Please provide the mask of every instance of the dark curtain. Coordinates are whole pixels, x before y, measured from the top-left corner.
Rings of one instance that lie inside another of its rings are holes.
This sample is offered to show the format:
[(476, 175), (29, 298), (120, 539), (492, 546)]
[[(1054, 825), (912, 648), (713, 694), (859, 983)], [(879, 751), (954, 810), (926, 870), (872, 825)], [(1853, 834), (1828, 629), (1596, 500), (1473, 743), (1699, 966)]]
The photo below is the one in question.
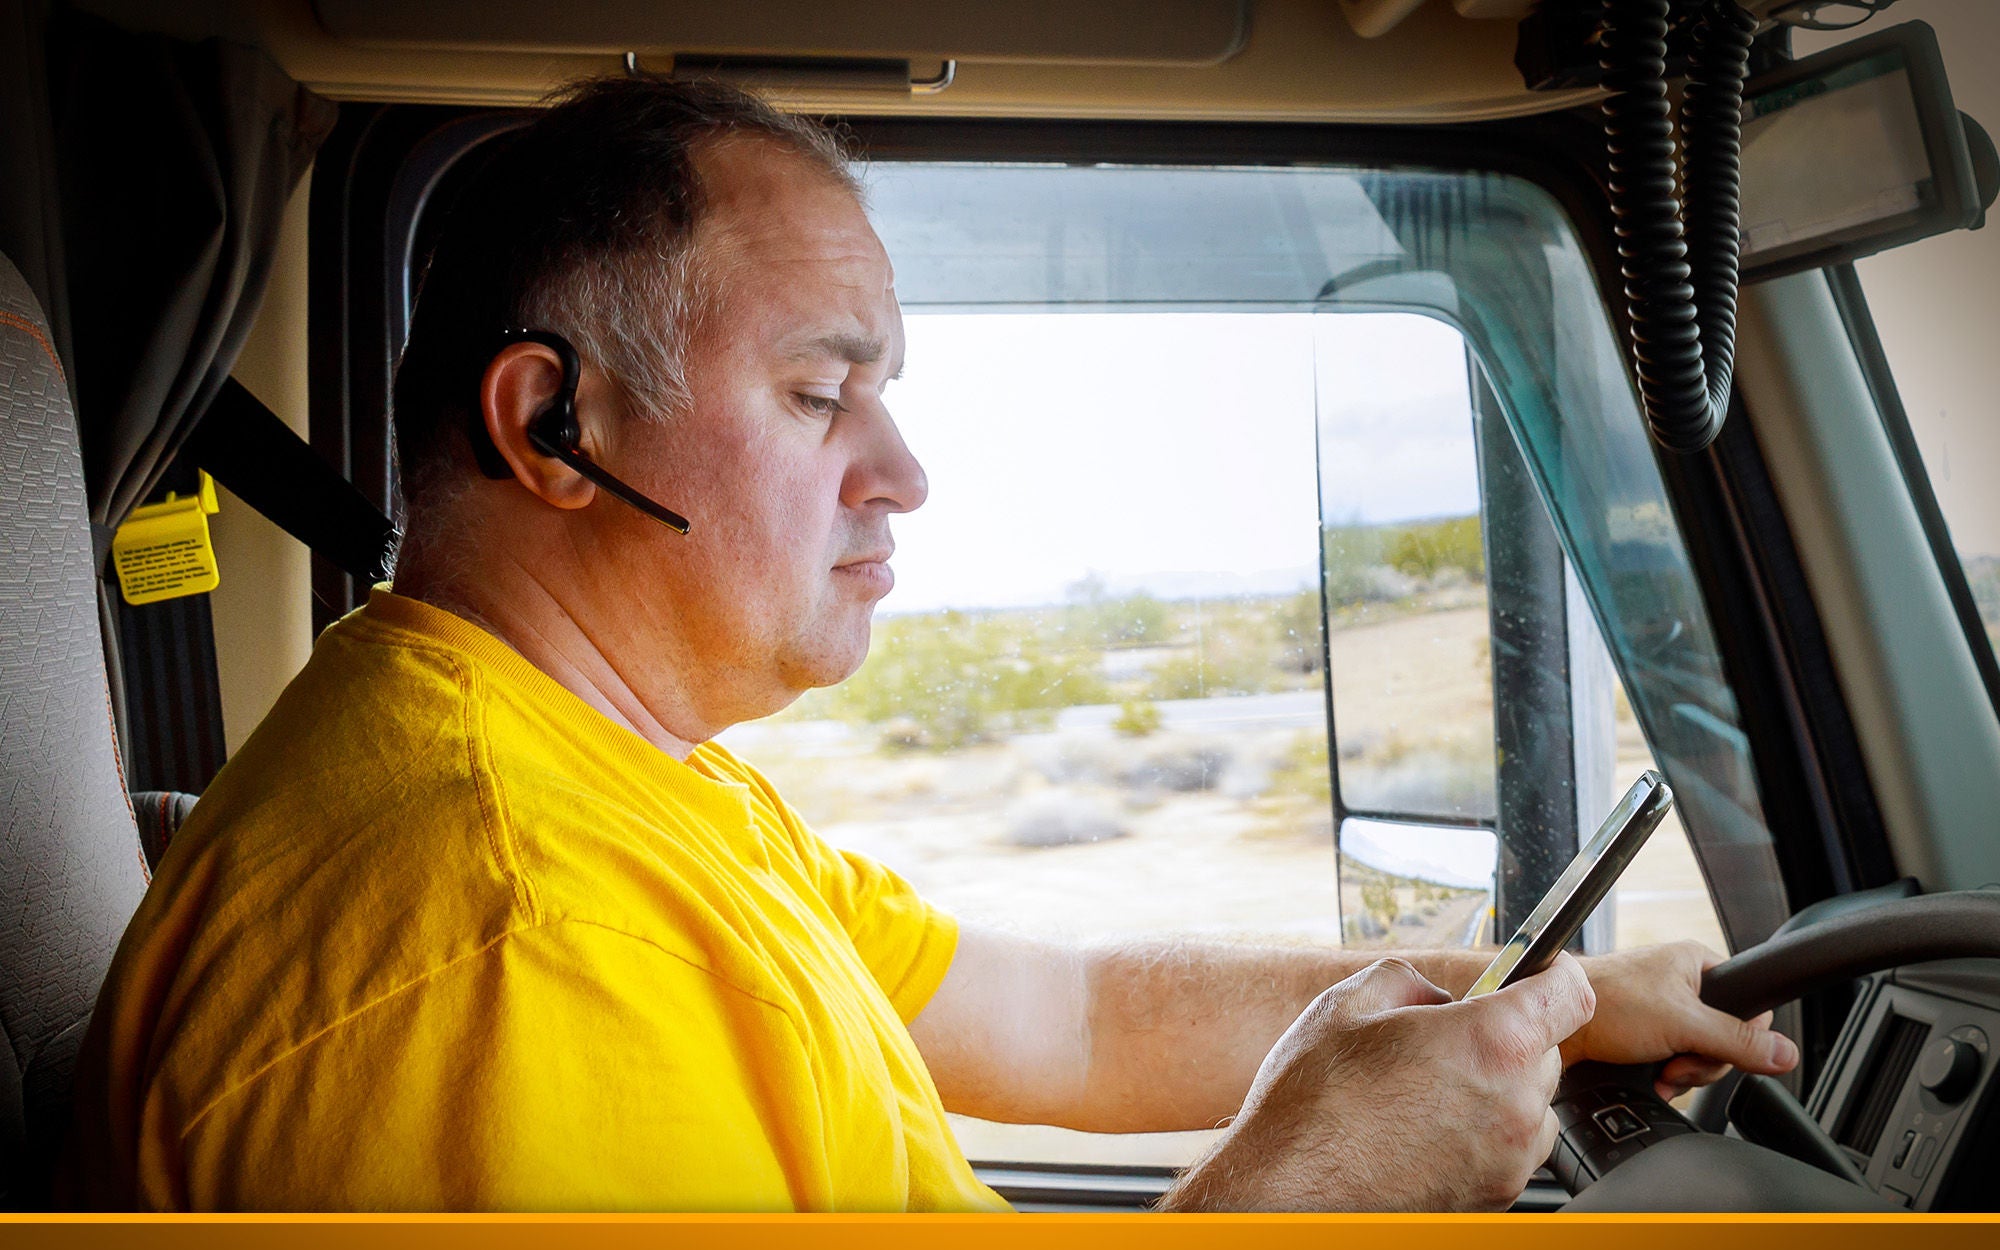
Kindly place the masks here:
[(55, 153), (46, 67), (47, 5), (13, 0), (0, 0), (0, 225), (0, 250), (11, 259), (39, 300), (62, 361), (71, 361), (66, 280), (63, 275), (63, 244), (54, 186)]
[[(230, 373), (262, 298), (284, 206), (336, 118), (336, 107), (300, 87), (256, 48), (215, 39), (194, 43), (129, 30), (48, 0), (0, 0), (0, 248), (22, 269), (51, 320), (75, 401), (89, 504), (101, 568), (112, 530), (161, 485), (188, 436)], [(213, 663), (212, 642), (182, 617), (205, 617), (205, 607), (170, 601), (159, 610), (103, 612), (114, 705), (125, 741), (126, 686), (149, 678), (122, 670), (118, 633), (159, 627), (168, 637), (188, 636), (201, 654), (162, 656), (162, 674)]]
[(262, 297), (283, 209), (335, 119), (335, 107), (299, 87), (259, 50), (214, 39), (193, 45), (159, 35), (132, 34), (63, 6), (50, 20), (46, 69), (65, 245), (72, 363), (92, 520), (114, 526), (145, 499), (230, 372)]

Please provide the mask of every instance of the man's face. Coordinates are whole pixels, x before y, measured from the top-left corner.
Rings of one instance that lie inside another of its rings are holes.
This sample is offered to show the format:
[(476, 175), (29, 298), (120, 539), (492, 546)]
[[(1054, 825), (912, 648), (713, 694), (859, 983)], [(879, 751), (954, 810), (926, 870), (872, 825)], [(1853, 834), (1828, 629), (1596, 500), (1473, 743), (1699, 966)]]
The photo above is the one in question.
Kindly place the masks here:
[(619, 564), (642, 638), (712, 729), (777, 710), (811, 687), (833, 684), (852, 673), (867, 655), (872, 609), (893, 584), (889, 516), (919, 507), (928, 487), (885, 407), (882, 391), (902, 367), (905, 340), (888, 257), (851, 192), (768, 142), (736, 138), (717, 143), (698, 156), (710, 203), (695, 238), (714, 304), (687, 353), (690, 411), (664, 425), (630, 419), (617, 424), (605, 453), (642, 489), (691, 519), (687, 537), (617, 507)]

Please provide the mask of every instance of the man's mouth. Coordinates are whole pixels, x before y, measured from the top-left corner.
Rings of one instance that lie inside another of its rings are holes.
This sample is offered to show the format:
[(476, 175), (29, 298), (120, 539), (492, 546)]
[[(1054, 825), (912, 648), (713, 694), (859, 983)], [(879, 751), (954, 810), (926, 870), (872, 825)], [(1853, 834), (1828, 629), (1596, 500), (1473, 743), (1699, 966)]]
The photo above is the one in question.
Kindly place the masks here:
[(894, 573), (888, 562), (893, 553), (893, 548), (885, 548), (877, 551), (866, 553), (835, 566), (834, 572), (877, 598), (886, 595), (894, 586)]

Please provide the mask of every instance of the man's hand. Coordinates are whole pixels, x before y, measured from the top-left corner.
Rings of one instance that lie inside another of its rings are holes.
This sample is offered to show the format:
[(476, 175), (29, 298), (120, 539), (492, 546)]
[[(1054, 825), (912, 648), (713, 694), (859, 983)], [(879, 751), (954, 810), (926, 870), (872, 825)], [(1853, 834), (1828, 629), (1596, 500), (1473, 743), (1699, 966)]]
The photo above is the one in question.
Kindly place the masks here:
[(1574, 958), (1563, 956), (1547, 971), (1483, 998), (1458, 1003), (1402, 959), (1381, 960), (1320, 994), (1271, 1049), (1225, 1139), (1185, 1175), (1163, 1204), (1169, 1210), (1503, 1209), (1515, 1199), (1552, 1149), (1558, 1127), (1549, 1104), (1562, 1067), (1556, 1044), (1586, 1026), (1595, 1004), (1592, 987)]
[(1582, 963), (1597, 997), (1597, 1010), (1590, 1022), (1562, 1042), (1564, 1063), (1585, 1059), (1618, 1064), (1668, 1061), (1658, 1080), (1658, 1092), (1667, 1099), (1720, 1078), (1733, 1066), (1748, 1072), (1776, 1075), (1792, 1069), (1799, 1057), (1793, 1042), (1770, 1029), (1769, 1013), (1748, 1022), (1706, 1006), (1698, 998), (1702, 974), (1723, 958), (1694, 941), (1588, 957)]

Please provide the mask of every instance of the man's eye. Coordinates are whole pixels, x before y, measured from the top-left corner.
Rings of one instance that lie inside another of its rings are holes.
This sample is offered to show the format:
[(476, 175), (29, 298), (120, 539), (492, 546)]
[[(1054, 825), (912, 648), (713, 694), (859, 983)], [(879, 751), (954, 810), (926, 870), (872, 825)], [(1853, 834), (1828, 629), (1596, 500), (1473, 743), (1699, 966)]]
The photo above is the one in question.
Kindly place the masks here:
[(800, 393), (797, 397), (801, 405), (816, 415), (829, 418), (846, 410), (838, 398), (807, 393)]

